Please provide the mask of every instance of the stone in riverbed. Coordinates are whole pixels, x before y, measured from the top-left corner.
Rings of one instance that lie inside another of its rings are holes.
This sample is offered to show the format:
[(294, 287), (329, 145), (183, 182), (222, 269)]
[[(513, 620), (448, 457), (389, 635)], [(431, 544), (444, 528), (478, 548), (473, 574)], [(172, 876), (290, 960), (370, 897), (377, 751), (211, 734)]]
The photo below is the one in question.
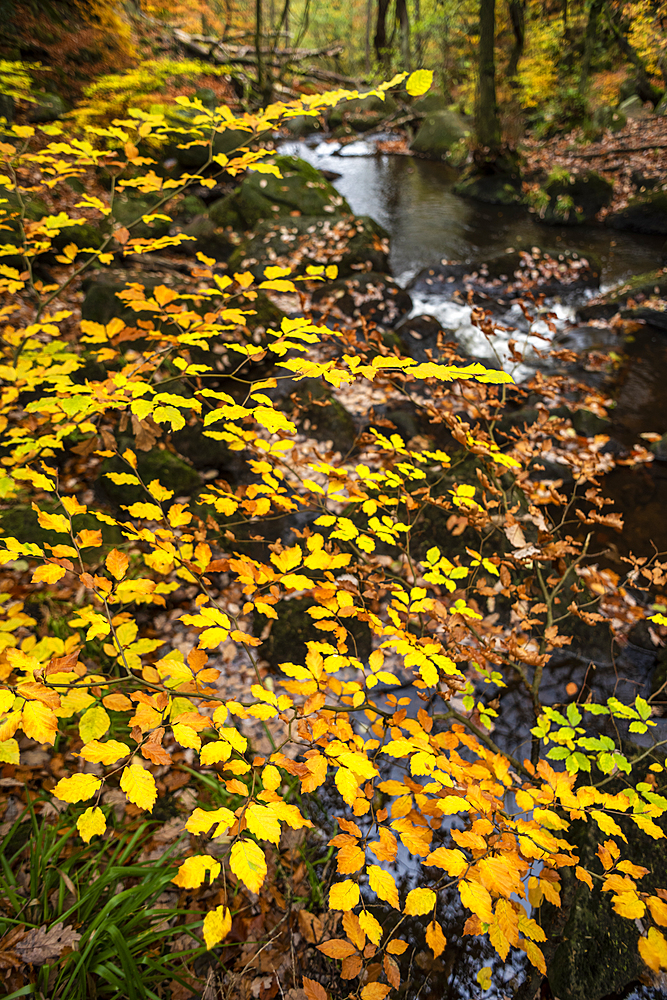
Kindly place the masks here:
[(435, 158), (440, 159), (446, 156), (467, 139), (470, 134), (469, 130), (461, 117), (455, 112), (447, 110), (440, 110), (429, 113), (422, 123), (415, 137), (410, 145), (410, 150)]
[(251, 270), (258, 276), (263, 273), (265, 267), (278, 259), (290, 261), (296, 272), (303, 271), (306, 266), (335, 264), (341, 277), (369, 270), (383, 272), (388, 270), (389, 234), (369, 216), (348, 216), (341, 218), (303, 216), (260, 222), (251, 237), (240, 244), (230, 258), (229, 265), (232, 270)]
[(209, 216), (218, 226), (249, 230), (263, 219), (275, 219), (286, 216), (335, 216), (351, 212), (346, 201), (315, 167), (298, 157), (275, 157), (275, 162), (282, 174), (281, 178), (257, 172), (250, 172), (236, 191), (212, 204), (209, 209)]
[(554, 225), (578, 225), (592, 220), (602, 208), (610, 204), (613, 192), (613, 183), (594, 171), (586, 171), (576, 174), (565, 174), (560, 170), (552, 175), (543, 188), (543, 192), (549, 199), (547, 206), (537, 217), (542, 223)]
[(336, 319), (354, 319), (362, 316), (385, 328), (392, 328), (413, 309), (410, 295), (387, 275), (369, 272), (353, 276), (317, 287), (312, 294), (313, 311), (322, 313), (326, 312)]
[(606, 220), (606, 225), (613, 229), (649, 234), (667, 235), (667, 190), (660, 190), (632, 199), (626, 207), (608, 216)]
[[(578, 319), (585, 320), (604, 318), (610, 318), (620, 311), (625, 312), (629, 299), (634, 304), (630, 306), (630, 311), (648, 308), (642, 304), (653, 299), (658, 301), (667, 296), (667, 267), (650, 272), (634, 276), (618, 285), (577, 310)], [(664, 310), (658, 310), (658, 314), (664, 315)], [(644, 316), (635, 318), (647, 318)]]

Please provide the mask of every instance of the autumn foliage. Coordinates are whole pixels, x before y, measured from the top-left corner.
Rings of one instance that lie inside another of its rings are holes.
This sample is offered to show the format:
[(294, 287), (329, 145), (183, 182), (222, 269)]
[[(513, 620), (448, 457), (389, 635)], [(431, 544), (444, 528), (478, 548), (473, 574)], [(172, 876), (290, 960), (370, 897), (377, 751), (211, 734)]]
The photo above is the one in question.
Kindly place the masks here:
[[(363, 337), (297, 315), (253, 340), (253, 305), (259, 294), (301, 296), (335, 275), (335, 267), (231, 273), (200, 253), (181, 288), (128, 281), (118, 296), (130, 316), (103, 324), (81, 320), (65, 299), (84, 275), (141, 255), (174, 253), (188, 239), (181, 233), (139, 238), (132, 229), (166, 218), (187, 187), (252, 170), (280, 174), (254, 138), (292, 116), (313, 113), (355, 94), (332, 93), (238, 117), (184, 98), (191, 127), (143, 111), (72, 139), (57, 126), (8, 128), (4, 141), (2, 362), (0, 491), (5, 505), (30, 505), (48, 542), (2, 537), (0, 761), (19, 765), (18, 735), (61, 748), (68, 771), (52, 787), (84, 842), (108, 836), (107, 790), (119, 788), (136, 810), (152, 811), (175, 749), (190, 749), (193, 765), (224, 789), (226, 806), (194, 809), (185, 822), (192, 848), (171, 879), (184, 893), (213, 882), (220, 902), (202, 915), (205, 946), (212, 950), (230, 935), (238, 891), (265, 892), (282, 834), (312, 827), (308, 802), (324, 793), (339, 827), (332, 840), (336, 872), (325, 903), (342, 916), (319, 951), (340, 967), (352, 997), (380, 1000), (399, 988), (407, 918), (421, 918), (428, 947), (436, 959), (447, 947), (441, 913), (453, 899), (466, 910), (465, 934), (486, 936), (502, 960), (518, 948), (541, 974), (545, 968), (542, 902), (558, 907), (564, 872), (611, 895), (616, 914), (643, 921), (640, 954), (652, 971), (667, 967), (667, 888), (643, 891), (647, 870), (627, 846), (632, 830), (658, 840), (666, 802), (657, 790), (664, 759), (651, 743), (652, 707), (646, 700), (595, 702), (584, 690), (543, 705), (542, 676), (554, 652), (570, 643), (574, 628), (603, 622), (620, 635), (646, 613), (592, 551), (595, 530), (619, 528), (619, 516), (606, 512), (598, 481), (614, 462), (595, 438), (576, 438), (569, 421), (542, 405), (532, 426), (500, 436), (497, 427), (514, 387), (506, 372), (459, 360), (451, 346), (430, 362), (404, 357), (369, 324)], [(409, 397), (434, 426), (434, 437), (406, 439), (380, 423), (339, 461), (315, 452), (282, 401), (305, 384), (343, 393), (359, 386)], [(239, 486), (217, 478), (190, 499), (140, 472), (142, 453), (165, 446), (185, 427), (226, 446), (244, 464)], [(275, 676), (262, 661), (258, 617), (275, 623), (295, 598), (308, 598), (307, 612), (319, 638), (298, 644)], [(511, 681), (527, 693), (534, 715), (530, 745), (502, 748), (493, 735), (503, 691)], [(113, 508), (68, 488), (67, 461), (96, 461), (109, 481), (142, 497)], [(251, 663), (257, 679), (239, 699), (225, 695), (218, 652), (227, 643)], [(171, 142), (209, 150), (203, 168), (176, 178), (161, 169), (160, 150)], [(37, 623), (24, 609), (25, 594), (51, 595), (68, 608), (66, 633)], [(172, 609), (197, 638), (185, 653), (150, 630), (155, 614)], [(664, 585), (664, 568), (656, 559), (627, 559), (628, 580), (636, 592)], [(154, 207), (126, 226), (114, 221), (115, 198), (129, 191), (152, 196)], [(594, 825), (600, 842), (595, 868), (581, 866), (572, 822)], [(545, 474), (539, 458), (549, 454), (570, 466), (575, 484), (569, 491)], [(417, 883), (405, 893), (393, 867), (401, 851), (422, 865)], [(213, 136), (230, 128), (247, 132), (247, 144), (228, 155), (214, 153)], [(564, 397), (573, 380), (534, 378), (552, 405)], [(85, 246), (75, 233), (91, 219), (104, 226), (102, 246)], [(84, 186), (73, 209), (58, 209), (58, 196), (72, 180)], [(259, 756), (244, 732), (262, 726), (273, 749)], [(302, 985), (309, 1000), (326, 1000), (325, 986), (306, 975)], [(34, 221), (26, 209), (37, 194), (50, 204), (50, 213)], [(427, 73), (407, 81), (412, 93), (428, 89)], [(20, 600), (8, 581), (30, 571)], [(488, 317), (478, 308), (474, 320), (492, 336)], [(605, 404), (588, 389), (587, 408)]]

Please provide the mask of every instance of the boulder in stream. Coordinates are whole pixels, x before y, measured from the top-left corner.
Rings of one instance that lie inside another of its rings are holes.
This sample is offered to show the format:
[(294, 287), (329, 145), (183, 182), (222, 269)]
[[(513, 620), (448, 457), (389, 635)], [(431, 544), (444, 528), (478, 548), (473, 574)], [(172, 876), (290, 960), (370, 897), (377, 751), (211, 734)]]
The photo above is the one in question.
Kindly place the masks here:
[(365, 132), (377, 127), (398, 110), (398, 106), (392, 95), (386, 94), (384, 100), (376, 95), (371, 95), (365, 98), (356, 98), (341, 104), (332, 111), (329, 117), (329, 126), (332, 130), (345, 125), (354, 132)]
[(663, 326), (667, 327), (667, 316), (664, 299), (667, 295), (667, 267), (632, 277), (580, 307), (577, 312), (578, 318), (585, 321), (593, 319), (608, 319), (620, 312), (622, 318), (643, 320), (651, 325)]
[(252, 171), (246, 176), (238, 189), (210, 206), (209, 215), (216, 225), (224, 228), (229, 226), (233, 229), (250, 230), (262, 220), (291, 216), (338, 216), (351, 211), (346, 201), (315, 167), (303, 160), (296, 157), (277, 156), (274, 161), (282, 173), (282, 177)]
[(613, 229), (624, 230), (646, 234), (667, 235), (667, 190), (660, 190), (642, 195), (631, 200), (626, 207), (607, 216), (606, 225)]
[(312, 294), (313, 312), (323, 314), (329, 314), (335, 319), (343, 320), (362, 316), (387, 330), (393, 327), (412, 310), (412, 301), (410, 295), (391, 278), (384, 274), (367, 272), (316, 287)]
[(231, 269), (252, 270), (256, 275), (263, 274), (264, 268), (279, 259), (290, 264), (296, 271), (310, 265), (336, 264), (341, 278), (362, 271), (385, 272), (389, 267), (389, 233), (370, 217), (349, 215), (342, 217), (281, 217), (273, 221), (260, 222), (249, 237), (239, 244), (228, 261)]
[(540, 193), (546, 200), (537, 217), (542, 223), (554, 225), (579, 225), (593, 220), (601, 209), (611, 203), (614, 183), (592, 170), (573, 173), (559, 169), (552, 173)]
[(440, 159), (460, 150), (461, 146), (465, 147), (467, 153), (466, 141), (471, 131), (457, 112), (446, 110), (431, 111), (423, 121), (415, 137), (410, 144), (410, 149), (414, 152), (422, 154), (433, 158)]

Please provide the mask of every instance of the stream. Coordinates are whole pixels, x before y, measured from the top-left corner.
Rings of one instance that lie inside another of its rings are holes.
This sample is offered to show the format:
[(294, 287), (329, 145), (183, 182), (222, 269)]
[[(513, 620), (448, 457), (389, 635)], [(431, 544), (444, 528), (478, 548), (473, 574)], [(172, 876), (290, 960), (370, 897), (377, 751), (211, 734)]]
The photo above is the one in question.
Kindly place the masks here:
[[(358, 140), (345, 147), (316, 138), (280, 143), (280, 153), (302, 157), (320, 169), (338, 175), (332, 182), (357, 215), (370, 215), (390, 233), (390, 267), (398, 283), (405, 288), (420, 270), (447, 262), (479, 262), (513, 249), (577, 250), (582, 257), (592, 253), (601, 263), (601, 287), (603, 291), (625, 279), (663, 266), (665, 256), (664, 238), (608, 230), (604, 226), (546, 227), (523, 207), (492, 206), (461, 200), (452, 190), (457, 174), (443, 163), (379, 153), (373, 140)], [(611, 693), (628, 700), (649, 695), (656, 653), (630, 643), (612, 660), (592, 627), (576, 652), (554, 657), (545, 670), (544, 701), (558, 701), (566, 683), (590, 686), (596, 700), (605, 700)], [(644, 431), (667, 432), (667, 340), (664, 333), (647, 327), (615, 348), (631, 356), (628, 371), (618, 389), (610, 434), (626, 446)], [(638, 469), (619, 469), (609, 477), (609, 492), (625, 515), (626, 527), (618, 549), (649, 553), (653, 540), (661, 551), (667, 549), (667, 464), (658, 461)], [(483, 996), (499, 998), (512, 992), (523, 977), (521, 956), (504, 963), (488, 948), (461, 936), (461, 915), (455, 911), (443, 913), (446, 933), (457, 954), (453, 966), (431, 970), (425, 996), (459, 999), (481, 995), (474, 978), (478, 967), (485, 963), (494, 967), (494, 985)], [(445, 328), (456, 332), (456, 338), (473, 357), (489, 358), (489, 345), (469, 321), (470, 307), (450, 301), (452, 297), (434, 292), (420, 298), (413, 290), (413, 316), (429, 313)], [(520, 690), (509, 690), (503, 695), (503, 710), (493, 737), (501, 747), (515, 752), (518, 732), (529, 738), (530, 710)], [(591, 290), (581, 290), (548, 305), (558, 314), (557, 327), (561, 335), (575, 319), (576, 308), (592, 296)], [(665, 990), (630, 984), (623, 990), (604, 999), (655, 1000), (667, 997)], [(405, 851), (400, 853), (398, 874), (412, 885), (419, 869)], [(522, 367), (517, 380), (531, 374), (530, 367)], [(667, 720), (662, 719), (658, 738), (664, 738)]]

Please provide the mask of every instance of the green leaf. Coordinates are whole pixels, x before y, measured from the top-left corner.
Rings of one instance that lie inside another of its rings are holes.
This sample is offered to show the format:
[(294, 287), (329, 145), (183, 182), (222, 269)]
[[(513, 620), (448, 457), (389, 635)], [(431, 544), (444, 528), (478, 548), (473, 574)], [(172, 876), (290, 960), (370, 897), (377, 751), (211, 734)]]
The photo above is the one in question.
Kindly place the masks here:
[(406, 85), (406, 89), (409, 94), (414, 97), (423, 95), (431, 88), (433, 79), (433, 71), (421, 69), (412, 73), (408, 78)]
[(570, 751), (565, 747), (553, 747), (547, 754), (548, 759), (563, 760), (570, 756)]
[(581, 722), (582, 716), (576, 705), (572, 703), (567, 706), (567, 717), (569, 721), (572, 726), (577, 726)]

